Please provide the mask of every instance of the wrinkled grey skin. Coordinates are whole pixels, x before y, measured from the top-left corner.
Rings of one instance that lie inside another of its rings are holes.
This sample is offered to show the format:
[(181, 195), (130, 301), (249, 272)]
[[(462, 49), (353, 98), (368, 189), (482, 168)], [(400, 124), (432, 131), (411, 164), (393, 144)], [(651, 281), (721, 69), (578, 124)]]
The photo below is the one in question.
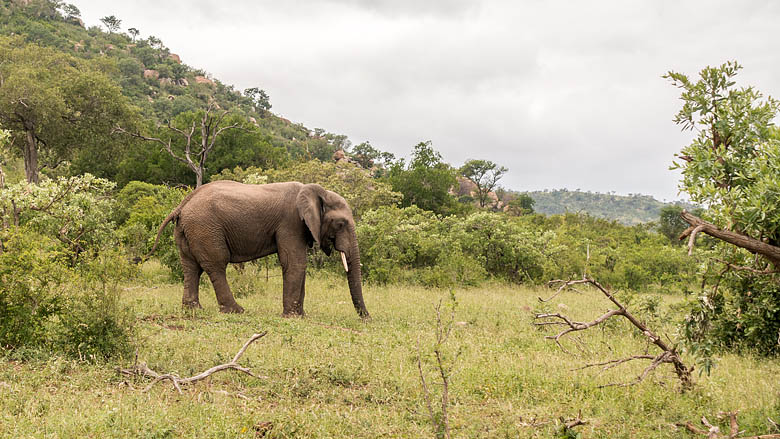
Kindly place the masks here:
[(205, 271), (212, 282), (221, 311), (241, 313), (243, 309), (235, 300), (226, 279), (226, 264), (244, 262), (277, 253), (283, 271), (283, 316), (300, 316), (304, 315), (305, 279), (307, 260), (307, 250), (315, 241), (328, 256), (333, 248), (345, 254), (348, 267), (348, 282), (353, 304), (359, 315), (364, 318), (369, 318), (362, 296), (360, 258), (352, 213), (344, 198), (315, 184), (304, 184), (293, 182), (258, 185), (248, 185), (230, 181), (217, 181), (199, 187), (185, 198), (160, 226), (155, 244), (150, 254), (155, 250), (162, 231), (169, 222), (175, 221), (175, 240), (180, 254), (184, 277), (183, 306), (200, 307), (198, 287), (201, 274)]

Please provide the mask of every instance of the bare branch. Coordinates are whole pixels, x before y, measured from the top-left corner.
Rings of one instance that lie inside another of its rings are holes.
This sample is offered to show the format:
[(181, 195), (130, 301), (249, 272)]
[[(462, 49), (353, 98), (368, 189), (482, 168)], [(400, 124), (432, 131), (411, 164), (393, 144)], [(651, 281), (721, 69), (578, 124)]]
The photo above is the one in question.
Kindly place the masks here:
[(563, 284), (557, 290), (556, 295), (565, 289), (574, 285), (589, 284), (600, 291), (619, 309), (611, 310), (589, 322), (579, 322), (573, 321), (566, 316), (559, 313), (549, 314), (536, 314), (535, 319), (534, 325), (538, 326), (555, 325), (569, 326), (567, 328), (555, 335), (545, 336), (546, 339), (553, 339), (564, 352), (569, 353), (559, 342), (562, 337), (572, 332), (583, 331), (600, 324), (615, 316), (622, 316), (641, 332), (650, 342), (661, 350), (660, 354), (654, 356), (650, 355), (634, 355), (626, 358), (591, 364), (580, 368), (581, 369), (598, 366), (605, 366), (602, 371), (630, 361), (640, 359), (651, 360), (651, 364), (632, 382), (621, 384), (611, 384), (600, 387), (633, 385), (640, 382), (661, 364), (670, 362), (674, 367), (676, 373), (681, 382), (683, 391), (691, 387), (691, 371), (682, 362), (674, 346), (670, 346), (625, 308), (615, 297), (612, 293), (593, 279), (586, 277), (580, 280), (560, 281), (554, 281), (549, 284), (553, 285), (559, 282)]
[(142, 392), (147, 392), (157, 383), (164, 380), (170, 380), (178, 392), (182, 394), (181, 384), (190, 384), (202, 380), (215, 373), (224, 370), (233, 369), (244, 373), (256, 378), (266, 378), (253, 374), (249, 368), (242, 367), (237, 363), (250, 344), (266, 335), (266, 331), (259, 333), (253, 334), (251, 338), (245, 342), (241, 349), (237, 352), (231, 362), (215, 366), (197, 375), (187, 378), (181, 378), (174, 374), (160, 374), (151, 369), (144, 363), (137, 364), (129, 369), (118, 369), (119, 373), (130, 376), (141, 376), (150, 377), (154, 379)]
[(704, 436), (708, 439), (780, 439), (780, 434), (768, 434), (752, 436), (740, 436), (739, 428), (737, 420), (737, 412), (721, 412), (717, 415), (719, 419), (729, 418), (729, 435), (721, 434), (719, 427), (710, 423), (706, 417), (702, 415), (701, 422), (707, 430), (695, 427), (692, 422), (680, 423), (674, 424), (679, 427), (683, 427), (691, 433)]
[(772, 245), (746, 235), (728, 230), (721, 229), (684, 210), (679, 215), (688, 223), (692, 226), (680, 235), (680, 239), (683, 239), (697, 229), (709, 235), (754, 253), (759, 254), (764, 257), (776, 267), (780, 268), (780, 247)]

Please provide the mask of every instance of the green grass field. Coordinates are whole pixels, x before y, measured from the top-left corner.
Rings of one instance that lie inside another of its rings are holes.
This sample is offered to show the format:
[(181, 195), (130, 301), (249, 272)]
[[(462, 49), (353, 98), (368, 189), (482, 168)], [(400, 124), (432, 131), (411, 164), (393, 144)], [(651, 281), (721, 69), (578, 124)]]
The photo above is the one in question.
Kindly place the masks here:
[[(353, 310), (344, 276), (309, 276), (304, 319), (281, 318), (281, 278), (273, 276), (266, 282), (263, 271), (250, 265), (243, 274), (229, 274), (245, 313), (240, 315), (218, 314), (213, 291), (206, 281), (201, 288), (202, 311), (181, 310), (181, 285), (168, 283), (160, 266), (147, 262), (140, 279), (125, 286), (122, 297), (136, 315), (138, 358), (158, 372), (190, 376), (229, 360), (254, 332), (268, 331), (267, 335), (251, 345), (239, 363), (268, 378), (253, 378), (235, 371), (223, 371), (178, 393), (168, 381), (159, 382), (147, 393), (141, 392), (150, 379), (121, 377), (114, 368), (133, 366), (133, 357), (99, 365), (59, 358), (21, 362), (5, 360), (0, 365), (0, 436), (5, 437), (271, 438), (282, 437), (434, 437), (433, 425), (424, 404), (417, 363), (417, 342), (422, 346), (423, 367), (429, 384), (439, 382), (432, 353), (436, 323), (434, 307), (441, 299), (446, 310), (451, 292), (404, 286), (365, 286), (364, 296), (373, 320), (364, 324)], [(452, 335), (445, 346), (447, 364), (451, 369), (449, 420), (453, 437), (563, 437), (560, 418), (573, 419), (580, 412), (587, 424), (573, 429), (585, 438), (666, 438), (695, 437), (674, 427), (675, 422), (697, 421), (704, 415), (714, 422), (719, 411), (739, 411), (740, 426), (748, 436), (770, 432), (767, 417), (780, 422), (780, 363), (776, 360), (727, 355), (720, 357), (711, 377), (695, 374), (695, 388), (683, 395), (668, 364), (637, 386), (599, 388), (603, 383), (632, 381), (646, 364), (628, 364), (600, 374), (595, 369), (571, 370), (587, 363), (643, 352), (647, 344), (621, 323), (593, 329), (581, 337), (586, 351), (577, 350), (571, 339), (564, 343), (577, 355), (566, 354), (543, 336), (552, 333), (532, 326), (534, 312), (541, 309), (536, 296), (551, 294), (548, 290), (504, 285), (454, 290), (457, 301)], [(594, 291), (584, 293), (566, 292), (546, 306), (581, 320), (590, 320), (611, 305)], [(663, 311), (680, 298), (662, 297)], [(672, 321), (657, 331), (674, 336)], [(432, 385), (435, 408), (441, 385)]]

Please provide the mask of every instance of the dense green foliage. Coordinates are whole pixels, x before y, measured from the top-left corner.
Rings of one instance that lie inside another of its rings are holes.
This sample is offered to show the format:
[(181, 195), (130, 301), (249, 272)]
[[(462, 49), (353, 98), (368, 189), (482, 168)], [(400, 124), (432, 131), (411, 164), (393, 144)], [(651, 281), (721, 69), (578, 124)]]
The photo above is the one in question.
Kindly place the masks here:
[[(119, 236), (126, 247), (131, 257), (138, 259), (144, 258), (153, 247), (159, 227), (167, 216), (176, 208), (187, 193), (186, 190), (141, 182), (130, 182), (117, 195), (118, 206), (115, 212)], [(173, 226), (169, 225), (161, 236), (155, 255), (163, 264), (169, 268), (174, 279), (181, 279), (183, 275), (178, 251), (175, 244), (172, 230)]]
[(464, 217), (452, 216), (443, 218), (413, 206), (409, 208), (382, 208), (365, 215), (357, 227), (365, 276), (368, 281), (384, 283), (402, 280), (407, 282), (441, 286), (461, 284), (474, 285), (491, 278), (520, 283), (542, 283), (554, 278), (577, 278), (586, 273), (613, 287), (635, 290), (684, 291), (688, 289), (695, 274), (695, 262), (686, 256), (683, 248), (669, 246), (666, 238), (642, 226), (629, 227), (583, 215), (570, 214), (548, 218), (539, 215), (514, 217), (499, 213), (476, 212)]
[[(734, 61), (719, 66), (703, 68), (695, 82), (682, 73), (669, 72), (666, 77), (680, 89), (683, 106), (674, 120), (685, 129), (695, 130), (698, 134), (691, 144), (682, 149), (674, 166), (683, 170), (681, 189), (689, 194), (693, 200), (707, 206), (706, 217), (717, 226), (776, 249), (780, 242), (780, 145), (773, 122), (780, 108), (780, 103), (771, 98), (762, 99), (761, 94), (751, 87), (737, 87), (735, 77), (742, 67)], [(712, 252), (719, 268), (711, 267), (705, 274), (705, 291), (699, 302), (694, 305), (687, 320), (686, 333), (697, 349), (706, 353), (713, 347), (744, 348), (763, 354), (780, 353), (780, 276), (778, 263), (725, 242), (720, 242)]]
[(408, 166), (402, 158), (391, 166), (387, 178), (394, 190), (403, 194), (402, 207), (409, 207), (413, 205), (440, 214), (450, 214), (459, 210), (456, 200), (449, 192), (456, 182), (456, 172), (450, 165), (443, 161), (440, 153), (433, 149), (431, 142), (427, 141), (415, 145), (412, 153), (412, 157)]
[(71, 160), (79, 167), (89, 162), (99, 174), (112, 174), (111, 166), (116, 165), (117, 143), (111, 134), (112, 127), (119, 122), (132, 125), (134, 117), (127, 101), (122, 95), (120, 89), (106, 74), (112, 65), (96, 60), (85, 61), (64, 53), (32, 43), (24, 44), (22, 37), (0, 37), (0, 75), (3, 79), (0, 88), (0, 123), (14, 132), (14, 152), (24, 158), (28, 182), (37, 182), (40, 167), (56, 168), (64, 161)]
[(53, 180), (44, 179), (39, 185), (20, 182), (0, 189), (0, 260), (0, 346), (22, 353), (41, 348), (88, 360), (98, 360), (130, 352), (133, 322), (125, 306), (119, 304), (119, 284), (135, 273), (125, 253), (117, 247), (118, 237), (111, 218), (115, 205), (106, 195), (113, 187), (113, 183), (89, 175)]

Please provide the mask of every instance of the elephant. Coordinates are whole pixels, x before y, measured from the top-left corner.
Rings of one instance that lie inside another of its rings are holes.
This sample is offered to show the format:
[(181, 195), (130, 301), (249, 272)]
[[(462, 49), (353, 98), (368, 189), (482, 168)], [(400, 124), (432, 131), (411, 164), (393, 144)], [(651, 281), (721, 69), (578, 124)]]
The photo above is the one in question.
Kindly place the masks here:
[(199, 280), (204, 270), (212, 282), (221, 312), (240, 313), (244, 310), (235, 300), (226, 279), (227, 263), (241, 263), (276, 253), (282, 268), (283, 284), (283, 316), (304, 316), (305, 281), (308, 249), (316, 242), (322, 251), (329, 255), (334, 247), (339, 252), (346, 272), (353, 305), (361, 318), (370, 318), (363, 299), (360, 256), (351, 208), (343, 197), (318, 185), (290, 182), (256, 185), (224, 180), (202, 185), (186, 196), (178, 206), (170, 213), (159, 227), (153, 248), (147, 256), (152, 254), (157, 247), (161, 233), (171, 221), (175, 222), (174, 237), (180, 256), (184, 279), (183, 306), (199, 308)]

